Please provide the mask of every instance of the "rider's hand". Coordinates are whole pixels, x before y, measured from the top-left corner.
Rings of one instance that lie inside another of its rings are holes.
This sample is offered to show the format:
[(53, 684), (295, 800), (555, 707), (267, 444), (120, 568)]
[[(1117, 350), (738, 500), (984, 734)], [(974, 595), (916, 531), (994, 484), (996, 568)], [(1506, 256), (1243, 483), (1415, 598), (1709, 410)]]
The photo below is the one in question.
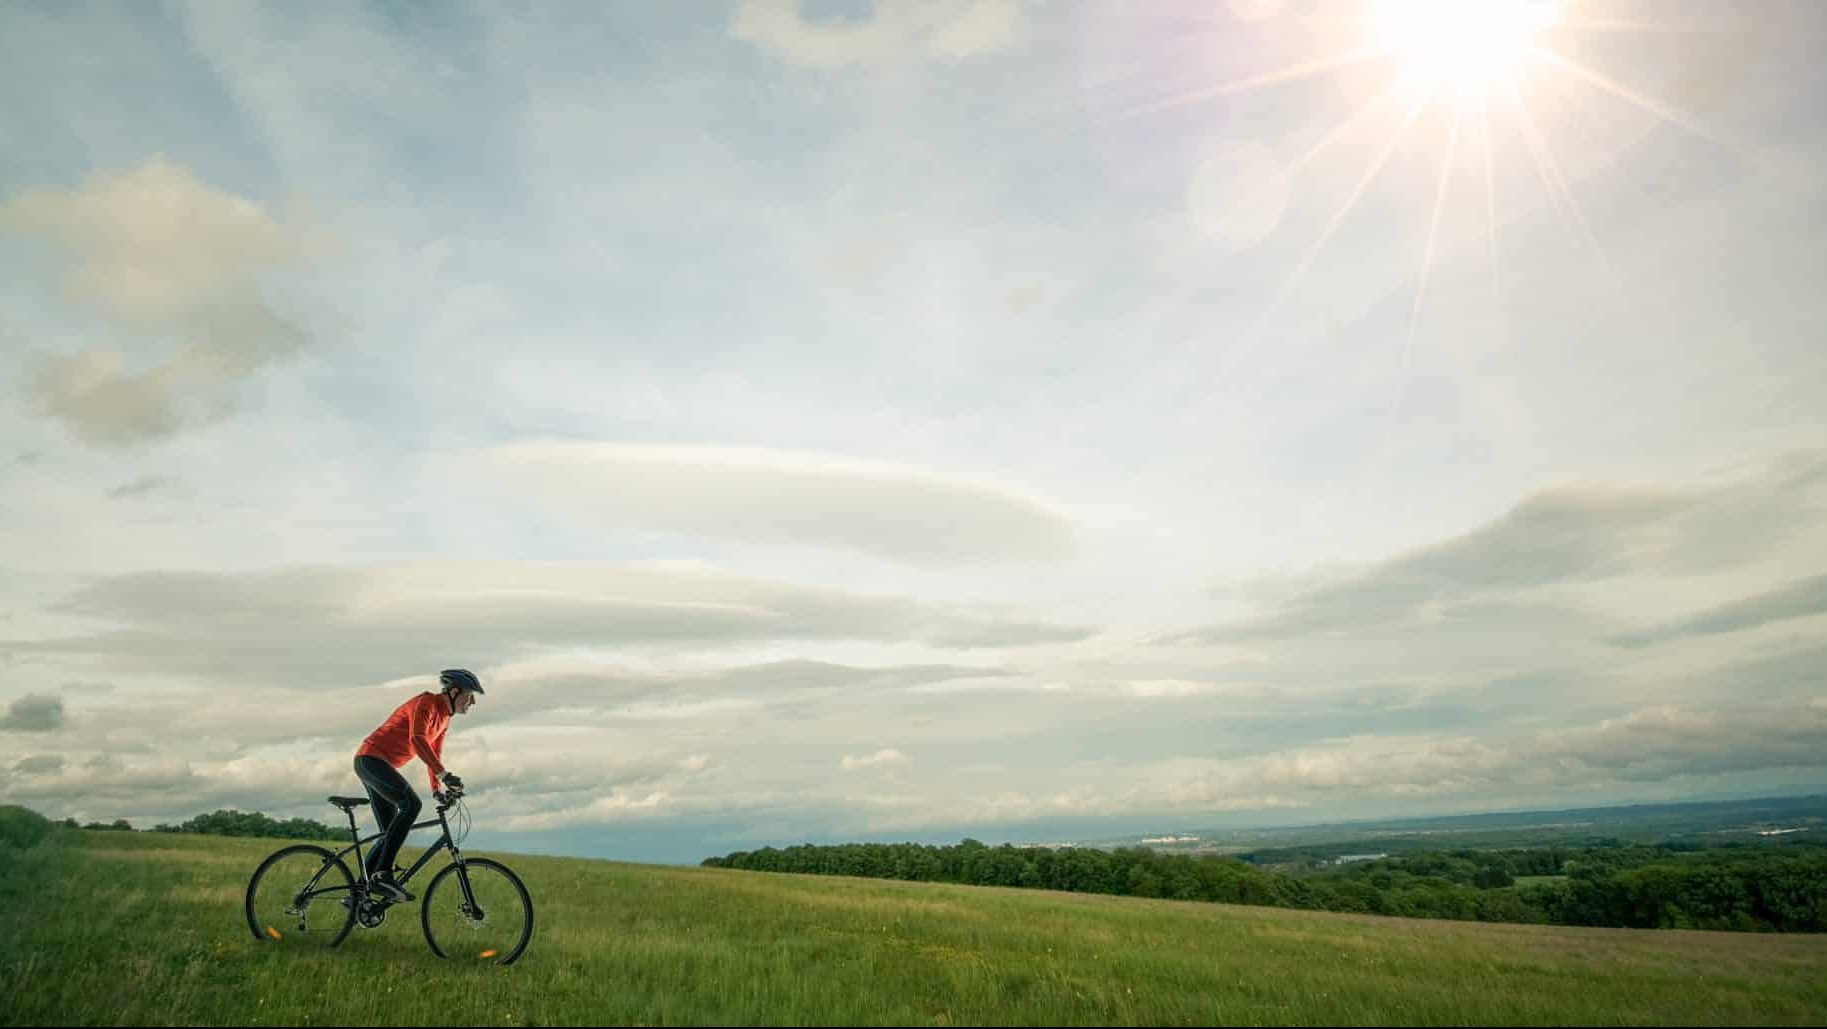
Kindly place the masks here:
[(445, 787), (445, 791), (447, 795), (461, 794), (464, 788), (462, 780), (456, 774), (446, 771), (441, 777), (441, 781)]

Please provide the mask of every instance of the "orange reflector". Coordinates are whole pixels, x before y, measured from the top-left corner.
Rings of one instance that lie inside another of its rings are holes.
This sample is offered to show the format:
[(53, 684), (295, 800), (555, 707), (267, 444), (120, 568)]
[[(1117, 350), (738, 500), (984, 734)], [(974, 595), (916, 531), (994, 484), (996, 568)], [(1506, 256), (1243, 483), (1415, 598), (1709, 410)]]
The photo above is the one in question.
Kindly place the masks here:
[(274, 927), (270, 925), (266, 927), (266, 932), (272, 939), (277, 940), (281, 939), (281, 933)]
[(479, 957), (483, 959), (492, 958), (498, 954), (498, 950), (494, 949), (489, 949), (481, 952)]

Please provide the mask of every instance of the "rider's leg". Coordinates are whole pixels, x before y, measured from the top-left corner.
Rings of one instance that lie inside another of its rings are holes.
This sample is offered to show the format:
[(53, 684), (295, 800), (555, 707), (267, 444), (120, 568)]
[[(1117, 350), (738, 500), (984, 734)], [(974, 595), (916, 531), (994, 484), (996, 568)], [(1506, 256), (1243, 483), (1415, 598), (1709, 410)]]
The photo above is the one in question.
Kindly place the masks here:
[(363, 873), (371, 877), (378, 865), (378, 858), (385, 849), (385, 833), (389, 830), (397, 812), (396, 807), (374, 791), (370, 789), (371, 806), (376, 822), (377, 828), (383, 835), (372, 843), (363, 856)]
[(355, 769), (370, 797), (380, 827), (385, 834), (370, 851), (366, 859), (366, 869), (370, 877), (389, 873), (405, 840), (422, 807), (420, 799), (398, 772), (384, 761), (370, 755), (360, 755), (355, 760)]

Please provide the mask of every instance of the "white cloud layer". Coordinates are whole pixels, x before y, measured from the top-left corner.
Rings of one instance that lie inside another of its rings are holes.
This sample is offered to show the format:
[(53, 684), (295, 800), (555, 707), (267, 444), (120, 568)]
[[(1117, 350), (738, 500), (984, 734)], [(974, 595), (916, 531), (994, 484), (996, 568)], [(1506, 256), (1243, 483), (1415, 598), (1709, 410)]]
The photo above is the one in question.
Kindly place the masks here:
[(489, 450), (483, 457), (484, 464), (522, 495), (543, 499), (557, 515), (602, 528), (630, 528), (690, 534), (743, 543), (843, 549), (887, 560), (938, 567), (1057, 561), (1073, 553), (1072, 530), (1066, 519), (1039, 502), (993, 485), (964, 481), (915, 469), (804, 454), (741, 448), (547, 441), (521, 443)]
[(40, 356), (27, 385), (37, 405), (91, 443), (122, 446), (170, 436), (187, 426), (219, 419), (231, 409), (237, 383), (287, 357), (307, 342), (305, 331), (267, 298), (263, 281), (269, 271), (305, 260), (322, 245), (301, 229), (278, 222), (251, 200), (213, 188), (167, 157), (157, 155), (135, 168), (93, 175), (79, 187), (66, 190), (43, 188), (17, 193), (0, 206), (0, 228), (46, 241), (65, 253), (72, 265), (66, 279), (67, 296), (104, 316), (118, 328), (120, 344), (94, 344), (77, 353)]

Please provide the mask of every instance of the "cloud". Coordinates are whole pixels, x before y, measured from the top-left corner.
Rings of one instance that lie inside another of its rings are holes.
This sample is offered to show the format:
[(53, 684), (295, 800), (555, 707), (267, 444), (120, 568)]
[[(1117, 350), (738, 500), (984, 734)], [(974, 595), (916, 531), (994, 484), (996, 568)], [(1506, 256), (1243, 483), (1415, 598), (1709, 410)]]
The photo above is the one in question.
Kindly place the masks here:
[[(208, 782), (198, 777), (189, 761), (166, 758), (135, 760), (99, 755), (80, 762), (66, 760), (54, 768), (46, 767), (29, 776), (0, 780), (0, 800), (31, 806), (48, 814), (73, 813), (80, 817), (111, 817), (157, 809), (167, 804), (207, 803), (223, 795), (212, 791)], [(258, 809), (257, 784), (223, 784), (245, 799), (240, 803)]]
[[(909, 780), (914, 765), (901, 747), (846, 754), (820, 742), (873, 726), (821, 705), (815, 724), (743, 721), (734, 736), (706, 722), (653, 732), (629, 725), (610, 731), (567, 706), (542, 708), (551, 716), (499, 725), (463, 721), (446, 755), (495, 807), (488, 824), (518, 831), (696, 814), (768, 811), (840, 832), (1032, 819), (1351, 805), (1379, 798), (1434, 798), (1464, 804), (1535, 791), (1538, 795), (1773, 770), (1827, 768), (1827, 697), (1744, 710), (1655, 705), (1604, 720), (1516, 735), (1358, 735), (1219, 758), (1039, 760), (1011, 752), (1006, 732), (960, 750), (910, 716), (905, 723), (926, 748), (939, 747), (928, 779)], [(79, 760), (0, 782), (0, 799), (15, 802), (50, 801), (97, 814), (180, 816), (228, 803), (314, 812), (318, 794), (350, 786), (346, 740), (315, 755), (266, 741), (258, 730), (237, 741), (250, 749), (234, 756), (131, 755), (86, 728), (83, 743), (108, 747), (99, 761)], [(358, 739), (410, 683), (340, 692), (332, 705), (319, 693), (296, 691), (298, 710), (285, 706), (282, 690), (253, 694), (242, 717), (269, 710), (268, 721), (288, 722), (309, 704), (358, 713), (342, 734)], [(156, 718), (146, 709), (119, 712), (114, 725), (160, 722), (154, 737), (164, 740), (186, 703), (174, 701)], [(849, 772), (895, 769), (896, 792), (858, 791), (872, 776), (829, 778), (828, 761)], [(781, 724), (791, 724), (805, 753), (794, 758), (761, 743)], [(230, 727), (193, 702), (187, 741)], [(964, 789), (986, 776), (1000, 785), (994, 794)], [(882, 711), (879, 701), (852, 696), (854, 711)], [(699, 746), (710, 738), (721, 751), (716, 762)], [(148, 794), (137, 789), (143, 776), (155, 785)], [(1002, 765), (985, 748), (1004, 751)]]
[(1613, 641), (1621, 646), (1639, 648), (1679, 638), (1735, 632), (1778, 622), (1827, 613), (1827, 574), (1793, 581), (1782, 587), (1757, 594), (1657, 627), (1614, 637)]
[(432, 654), (449, 663), (485, 666), (558, 650), (639, 643), (723, 645), (772, 640), (862, 640), (987, 648), (1086, 638), (1088, 628), (1016, 620), (993, 610), (842, 591), (739, 576), (709, 566), (683, 563), (448, 562), (285, 568), (247, 573), (146, 572), (104, 577), (58, 606), (66, 614), (122, 624), (117, 628), (53, 639), (6, 641), (19, 653), (89, 655), (116, 669), (195, 676), (245, 685), (354, 685), (418, 674)]
[(560, 708), (573, 720), (597, 725), (627, 719), (706, 717), (729, 713), (823, 704), (838, 697), (870, 697), (895, 693), (911, 693), (957, 680), (983, 680), (1008, 675), (994, 668), (956, 665), (913, 665), (863, 667), (796, 659), (715, 669), (673, 672), (626, 669), (591, 661), (565, 660), (515, 662), (490, 672), (489, 682), (503, 685), (471, 719), (482, 725), (536, 716)]
[[(486, 740), (499, 753), (487, 770), (524, 790), (593, 768), (567, 789), (600, 785), (604, 759), (593, 751), (624, 755), (629, 747), (668, 738), (682, 748), (704, 748), (707, 734), (753, 730), (757, 717), (774, 716), (796, 722), (845, 700), (874, 708), (920, 684), (990, 670), (958, 666), (853, 667), (801, 660), (684, 671), (630, 669), (576, 659), (515, 663), (482, 671), (490, 693), (456, 724), (464, 752)], [(110, 753), (149, 752), (200, 757), (328, 747), (345, 755), (395, 707), (415, 693), (437, 689), (434, 672), (376, 685), (311, 689), (234, 684), (232, 702), (225, 699), (223, 686), (142, 688), (112, 704), (96, 703), (85, 709), (81, 735), (66, 734), (59, 742), (71, 747), (99, 747)], [(697, 774), (717, 766), (710, 754), (700, 751), (637, 765), (646, 774), (678, 769)], [(531, 748), (525, 756), (507, 756), (522, 742)], [(570, 734), (555, 742), (552, 732)]]
[(1121, 689), (1130, 695), (1142, 698), (1177, 698), (1220, 695), (1237, 696), (1256, 696), (1263, 693), (1260, 687), (1250, 686), (1225, 685), (1211, 682), (1182, 679), (1151, 679), (1147, 680), (1130, 680), (1121, 684)]
[(1672, 705), (1642, 709), (1594, 726), (1559, 729), (1538, 734), (1515, 756), (1555, 764), (1571, 762), (1587, 770), (1601, 770), (1629, 778), (1660, 778), (1682, 774), (1727, 772), (1793, 765), (1819, 765), (1827, 758), (1827, 719), (1810, 708), (1756, 713), (1690, 710)]
[(123, 624), (119, 628), (51, 640), (12, 640), (16, 651), (90, 654), (131, 669), (220, 678), (244, 684), (364, 684), (421, 673), (427, 654), (448, 654), (448, 661), (485, 667), (560, 649), (641, 643), (697, 643), (706, 647), (769, 640), (868, 640), (990, 647), (1086, 638), (1090, 629), (1013, 620), (990, 610), (748, 578), (695, 563), (547, 563), (536, 561), (428, 561), (354, 567), (297, 567), (251, 572), (136, 572), (100, 579), (57, 606), (67, 614)]
[(53, 695), (28, 694), (10, 703), (7, 715), (0, 717), (0, 731), (31, 732), (48, 732), (60, 728), (64, 723), (65, 717), (63, 700)]
[(606, 796), (600, 797), (586, 804), (550, 811), (527, 814), (509, 814), (501, 826), (510, 831), (544, 830), (582, 824), (604, 824), (635, 818), (651, 817), (665, 813), (670, 798), (664, 790), (652, 790), (642, 793), (614, 789)]
[(1827, 770), (1827, 699), (1816, 698), (1806, 703), (1747, 711), (1697, 710), (1675, 706), (1649, 707), (1594, 724), (1546, 730), (1513, 738), (1456, 736), (1357, 736), (1231, 758), (1174, 758), (1136, 763), (1092, 762), (1073, 770), (1049, 769), (1043, 779), (1029, 770), (1015, 770), (999, 779), (1008, 787), (994, 794), (958, 794), (942, 787), (864, 803), (872, 831), (1065, 817), (1133, 816), (1140, 813), (1190, 814), (1358, 804), (1381, 799), (1449, 798), (1456, 804), (1478, 803), (1527, 790), (1556, 792), (1669, 782), (1688, 778), (1779, 770)]
[(1060, 560), (1073, 553), (1072, 530), (1066, 519), (1035, 500), (997, 486), (949, 478), (911, 468), (836, 459), (810, 454), (740, 448), (572, 442), (531, 442), (486, 451), (483, 462), (528, 495), (546, 500), (555, 512), (600, 527), (650, 529), (750, 543), (829, 547), (911, 564), (937, 567)]
[(910, 686), (905, 691), (911, 694), (923, 694), (1056, 693), (1071, 692), (1071, 687), (1065, 683), (1006, 673), (994, 673), (987, 675), (977, 672)]
[(845, 755), (839, 763), (844, 770), (849, 771), (866, 768), (905, 764), (909, 760), (901, 751), (891, 748), (885, 748), (868, 755)]
[(113, 692), (115, 688), (113, 684), (102, 682), (68, 681), (62, 684), (61, 688), (65, 693), (95, 695), (103, 695)]
[(1705, 669), (1695, 668), (1694, 655), (1671, 651), (1665, 663), (1644, 662), (1647, 666), (1643, 679), (1651, 695), (1667, 696), (1673, 687), (1689, 687), (1704, 695), (1762, 699), (1767, 701), (1794, 700), (1823, 694), (1822, 684), (1827, 682), (1827, 643), (1817, 633), (1804, 636), (1797, 645), (1722, 649), (1728, 657)]
[(68, 761), (55, 770), (0, 783), (0, 801), (22, 804), (49, 813), (65, 812), (81, 819), (129, 817), (142, 827), (153, 820), (180, 821), (198, 813), (226, 807), (280, 814), (299, 814), (336, 824), (341, 818), (322, 801), (327, 794), (359, 791), (347, 751), (306, 757), (241, 756), (227, 760), (194, 760), (171, 756), (118, 756), (102, 753), (82, 762)]
[(131, 498), (145, 496), (151, 494), (172, 491), (178, 487), (178, 483), (169, 477), (157, 475), (146, 475), (108, 490), (108, 496), (115, 498)]
[[(71, 742), (103, 746), (111, 751), (148, 746), (164, 754), (244, 752), (266, 746), (327, 739), (348, 751), (379, 724), (391, 710), (418, 691), (436, 689), (435, 679), (429, 675), (419, 679), (337, 690), (332, 694), (322, 690), (244, 685), (237, 689), (232, 703), (224, 701), (221, 688), (166, 688), (141, 690), (115, 703), (85, 708), (83, 739)], [(181, 731), (181, 740), (173, 741), (173, 735)]]
[(306, 334), (265, 297), (261, 278), (267, 271), (300, 261), (316, 246), (299, 228), (279, 224), (251, 200), (212, 188), (161, 155), (133, 169), (95, 175), (77, 189), (24, 191), (0, 206), (0, 228), (47, 241), (68, 254), (74, 264), (65, 282), (70, 297), (113, 321), (137, 347), (155, 346), (172, 351), (160, 361), (133, 360), (114, 346), (95, 345), (75, 354), (39, 355), (28, 377), (28, 389), (37, 406), (93, 445), (124, 446), (170, 436), (187, 427), (219, 419), (231, 409), (236, 385), (265, 366), (286, 358), (307, 342)]
[(1359, 737), (1329, 745), (1297, 748), (1215, 765), (1206, 775), (1182, 781), (1174, 792), (1183, 804), (1240, 791), (1360, 791), (1385, 794), (1467, 793), (1519, 785), (1586, 786), (1785, 768), (1827, 767), (1827, 711), (1806, 705), (1746, 711), (1700, 711), (1674, 706), (1649, 707), (1593, 725), (1545, 730), (1517, 739)]
[(1495, 521), (1462, 536), (1392, 558), (1349, 578), (1301, 593), (1274, 613), (1177, 637), (1205, 642), (1230, 642), (1279, 638), (1380, 623), (1411, 613), (1425, 603), (1619, 574), (1638, 559), (1646, 545), (1644, 533), (1690, 505), (1684, 497), (1664, 491), (1601, 487), (1563, 487), (1532, 496)]
[(1693, 507), (1673, 522), (1668, 546), (1660, 555), (1668, 570), (1687, 573), (1728, 568), (1789, 551), (1798, 538), (1827, 522), (1827, 452), (1803, 451), (1782, 456), (1736, 481), (1695, 490)]
[(64, 767), (65, 761), (62, 756), (53, 754), (28, 755), (13, 764), (12, 769), (17, 775), (32, 776), (57, 773)]
[[(314, 749), (256, 743), (237, 754), (177, 753), (168, 728), (158, 734), (165, 743), (156, 753), (131, 754), (114, 747), (84, 757), (74, 751), (59, 763), (34, 761), (30, 775), (0, 776), (0, 803), (22, 803), (44, 810), (72, 810), (80, 814), (180, 820), (198, 812), (225, 806), (322, 818), (334, 815), (322, 802), (329, 793), (359, 791), (349, 758), (360, 733)], [(613, 821), (620, 806), (637, 817), (663, 809), (673, 788), (696, 775), (677, 752), (651, 751), (632, 738), (608, 749), (600, 732), (562, 732), (494, 739), (502, 730), (480, 735), (458, 726), (444, 754), (474, 788), (470, 804), (489, 826), (511, 826), (514, 816), (534, 816), (524, 828), (588, 820)], [(386, 709), (357, 704), (366, 731), (384, 715)], [(408, 776), (416, 790), (426, 788), (423, 772), (415, 769)], [(72, 743), (89, 746), (101, 741), (86, 738)], [(282, 707), (274, 718), (290, 717)]]
[[(1623, 579), (1648, 572), (1683, 573), (1715, 571), (1762, 559), (1820, 520), (1821, 457), (1814, 455), (1776, 463), (1755, 477), (1721, 486), (1674, 489), (1597, 484), (1558, 486), (1535, 493), (1492, 522), (1457, 537), (1422, 547), (1303, 589), (1261, 614), (1163, 638), (1164, 642), (1234, 643), (1278, 640), (1385, 625), (1411, 617), (1430, 607), (1454, 617), (1547, 587)], [(1806, 603), (1805, 597), (1787, 596), (1772, 603)]]
[(802, 0), (741, 0), (730, 25), (730, 34), (794, 65), (815, 68), (840, 68), (883, 63), (911, 56), (958, 60), (1001, 50), (1013, 41), (1021, 19), (1020, 0), (874, 0), (870, 14), (859, 18), (810, 18), (801, 10)]

